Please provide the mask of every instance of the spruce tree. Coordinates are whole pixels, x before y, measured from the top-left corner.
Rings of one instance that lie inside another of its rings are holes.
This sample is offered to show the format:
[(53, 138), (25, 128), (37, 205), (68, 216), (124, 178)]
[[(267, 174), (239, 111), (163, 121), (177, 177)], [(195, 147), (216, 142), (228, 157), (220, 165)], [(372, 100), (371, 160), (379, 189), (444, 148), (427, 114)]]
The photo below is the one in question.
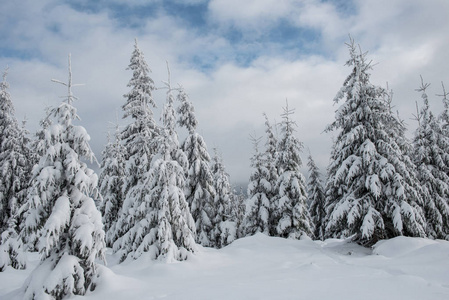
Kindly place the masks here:
[(278, 152), (278, 141), (273, 131), (273, 127), (272, 127), (266, 114), (264, 112), (266, 130), (265, 131), (266, 135), (265, 150), (262, 162), (264, 166), (267, 170), (266, 174), (268, 175), (266, 178), (271, 188), (267, 192), (267, 197), (270, 203), (269, 230), (269, 235), (276, 236), (277, 234), (276, 227), (273, 214), (274, 205), (277, 195), (278, 197), (277, 183), (279, 176), (279, 172), (276, 163)]
[(93, 170), (89, 169), (83, 160), (94, 161), (95, 157), (88, 143), (90, 138), (85, 129), (81, 126), (74, 124), (79, 118), (73, 105), (71, 65), (69, 55), (69, 79), (67, 84), (57, 81), (68, 87), (68, 96), (58, 107), (51, 110), (48, 118), (53, 118), (54, 122), (43, 130), (47, 147), (42, 153), (38, 165), (33, 169), (32, 182), (27, 204), (28, 207), (24, 233), (39, 232), (38, 248), (41, 254), (41, 262), (29, 276), (24, 286), (25, 292), (24, 299), (46, 299), (52, 297), (57, 300), (69, 295), (83, 295), (94, 288), (97, 269), (96, 259), (104, 257), (105, 247), (103, 226), (101, 220), (101, 214), (97, 209), (91, 195), (97, 195), (97, 176)]
[(418, 178), (424, 190), (424, 202), (425, 214), (427, 221), (427, 233), (430, 238), (449, 239), (449, 177), (447, 172), (449, 169), (449, 157), (448, 153), (449, 145), (449, 137), (443, 134), (443, 130), (438, 120), (430, 110), (429, 102), (426, 90), (429, 85), (422, 82), (420, 89), (418, 91), (422, 92), (422, 97), (424, 105), (419, 114), (419, 125), (415, 132), (413, 158), (418, 170)]
[(172, 90), (168, 83), (167, 102), (164, 108), (163, 119), (164, 127), (157, 139), (158, 151), (150, 170), (145, 173), (143, 179), (139, 184), (139, 188), (131, 190), (132, 195), (135, 200), (130, 216), (135, 220), (133, 226), (121, 237), (114, 243), (114, 248), (120, 252), (123, 260), (129, 257), (136, 259), (146, 252), (153, 259), (159, 259), (167, 261), (182, 260), (187, 259), (189, 252), (194, 252), (196, 248), (195, 239), (195, 225), (187, 204), (183, 190), (185, 183), (184, 168), (187, 164), (187, 159), (179, 147), (175, 125)]
[(288, 108), (288, 102), (282, 115), (282, 135), (278, 145), (278, 150), (276, 160), (276, 164), (279, 174), (276, 186), (278, 193), (273, 204), (273, 224), (275, 235), (281, 237), (298, 239), (305, 235), (312, 236), (313, 232), (313, 228), (307, 208), (307, 201), (306, 182), (304, 177), (300, 170), (302, 163), (300, 155), (303, 145), (294, 135), (294, 129), (295, 123), (290, 117), (295, 111)]
[(213, 206), (213, 202), (215, 197), (214, 180), (210, 167), (210, 158), (205, 141), (201, 135), (196, 132), (197, 122), (194, 112), (194, 108), (187, 95), (181, 87), (177, 98), (180, 102), (178, 109), (178, 124), (188, 130), (188, 135), (183, 143), (181, 147), (186, 155), (188, 163), (188, 168), (186, 168), (186, 179), (185, 195), (192, 215), (196, 225), (197, 238), (197, 242), (204, 246), (212, 246), (210, 238), (211, 232), (213, 228), (211, 220), (214, 216), (215, 211)]
[(31, 153), (29, 146), (29, 139), (25, 128), (20, 126), (14, 115), (14, 107), (8, 90), (10, 86), (6, 80), (7, 74), (7, 69), (3, 75), (3, 80), (0, 84), (0, 194), (0, 272), (6, 266), (10, 265), (15, 268), (24, 268), (26, 264), (23, 254), (24, 249), (22, 240), (19, 236), (23, 219), (23, 214), (19, 209), (24, 204), (27, 192), (31, 169), (30, 159)]
[(314, 234), (315, 238), (323, 240), (325, 232), (325, 220), (326, 216), (325, 201), (325, 194), (323, 186), (320, 177), (321, 175), (318, 168), (315, 163), (315, 162), (310, 154), (308, 158), (309, 175), (307, 185), (308, 198), (310, 202), (309, 207), (309, 211), (314, 228)]
[(236, 232), (235, 239), (246, 236), (245, 227), (246, 202), (247, 201), (246, 192), (245, 194), (241, 186), (238, 193), (234, 185), (230, 197), (230, 219), (235, 222)]
[(271, 183), (269, 182), (270, 176), (269, 170), (265, 167), (264, 162), (263, 153), (259, 152), (258, 145), (261, 138), (256, 138), (255, 136), (251, 138), (254, 145), (254, 154), (251, 160), (251, 166), (253, 170), (250, 176), (250, 181), (248, 185), (248, 198), (244, 225), (245, 227), (245, 235), (253, 235), (258, 232), (260, 232), (269, 235), (270, 225), (270, 221), (271, 203), (268, 195), (272, 189)]
[(217, 149), (214, 149), (215, 153), (211, 169), (214, 177), (214, 187), (216, 192), (213, 204), (212, 211), (213, 211), (211, 221), (213, 228), (210, 234), (211, 246), (218, 248), (223, 247), (233, 242), (237, 237), (237, 221), (232, 219), (232, 192), (229, 179), (229, 175), (226, 171), (222, 156), (218, 153)]
[(402, 235), (425, 237), (425, 223), (422, 207), (423, 203), (415, 168), (405, 149), (405, 138), (401, 135), (404, 131), (403, 125), (391, 112), (388, 104), (385, 89), (370, 83), (370, 63), (366, 61), (366, 53), (358, 52), (353, 40), (348, 44), (350, 57), (346, 64), (352, 68), (352, 72), (344, 82), (342, 87), (334, 99), (334, 103), (338, 103), (341, 99), (345, 100), (337, 110), (335, 116), (336, 120), (326, 128), (326, 131), (338, 130), (338, 136), (333, 147), (326, 189), (327, 216), (326, 237), (352, 237), (358, 243), (369, 246), (381, 239)]
[(133, 71), (133, 75), (127, 86), (132, 87), (130, 92), (124, 95), (126, 102), (122, 107), (124, 111), (124, 118), (131, 118), (131, 123), (126, 126), (122, 132), (121, 138), (125, 147), (125, 179), (123, 183), (123, 193), (125, 197), (119, 215), (117, 222), (111, 226), (108, 242), (112, 243), (130, 229), (134, 226), (135, 220), (132, 216), (133, 212), (132, 209), (137, 194), (141, 193), (141, 188), (144, 183), (147, 174), (150, 169), (151, 162), (157, 147), (156, 140), (159, 135), (159, 130), (153, 117), (153, 113), (151, 107), (156, 108), (152, 93), (155, 88), (153, 80), (149, 76), (150, 70), (144, 58), (143, 52), (139, 48), (136, 40), (128, 69)]
[(117, 124), (113, 142), (110, 139), (103, 152), (101, 168), (101, 173), (99, 179), (99, 186), (102, 197), (102, 202), (100, 208), (103, 218), (104, 229), (106, 234), (106, 243), (108, 247), (112, 246), (113, 242), (118, 238), (116, 234), (115, 225), (119, 217), (119, 213), (124, 200), (123, 186), (125, 178), (125, 148), (121, 142), (121, 134)]

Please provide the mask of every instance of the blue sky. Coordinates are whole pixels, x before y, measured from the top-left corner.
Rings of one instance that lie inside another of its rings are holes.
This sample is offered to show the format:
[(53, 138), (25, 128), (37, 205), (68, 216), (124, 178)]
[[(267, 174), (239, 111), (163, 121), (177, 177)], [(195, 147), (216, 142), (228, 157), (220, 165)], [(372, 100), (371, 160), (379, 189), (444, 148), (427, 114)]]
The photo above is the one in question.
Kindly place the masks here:
[[(441, 81), (449, 82), (449, 62), (447, 58), (449, 23), (449, 0), (326, 0), (170, 0), (101, 0), (97, 1), (81, 0), (23, 0), (3, 2), (0, 12), (0, 68), (9, 67), (10, 90), (18, 119), (27, 118), (30, 131), (34, 131), (44, 113), (44, 107), (57, 105), (65, 91), (49, 79), (67, 79), (67, 54), (72, 53), (73, 81), (86, 84), (73, 91), (80, 100), (75, 103), (82, 122), (92, 137), (91, 144), (99, 159), (106, 140), (106, 135), (120, 110), (131, 74), (126, 70), (136, 37), (152, 71), (152, 77), (158, 86), (167, 78), (166, 61), (170, 64), (172, 79), (186, 88), (196, 109), (200, 129), (210, 149), (217, 147), (222, 153), (233, 182), (245, 182), (250, 174), (249, 159), (253, 152), (249, 134), (264, 135), (264, 111), (273, 122), (279, 121), (286, 98), (296, 110), (297, 136), (311, 152), (324, 172), (327, 165), (333, 133), (324, 134), (323, 130), (334, 118), (333, 98), (350, 70), (344, 66), (348, 53), (345, 45), (349, 33), (374, 62), (372, 82), (384, 86), (387, 82), (394, 91), (394, 104), (408, 124), (410, 137), (416, 125), (410, 118), (420, 97), (414, 90), (419, 84), (419, 75), (432, 84), (429, 93), (435, 100), (430, 102), (436, 111), (441, 108), (440, 100), (433, 95), (441, 93)], [(164, 104), (165, 91), (156, 91), (154, 97), (160, 108)]]

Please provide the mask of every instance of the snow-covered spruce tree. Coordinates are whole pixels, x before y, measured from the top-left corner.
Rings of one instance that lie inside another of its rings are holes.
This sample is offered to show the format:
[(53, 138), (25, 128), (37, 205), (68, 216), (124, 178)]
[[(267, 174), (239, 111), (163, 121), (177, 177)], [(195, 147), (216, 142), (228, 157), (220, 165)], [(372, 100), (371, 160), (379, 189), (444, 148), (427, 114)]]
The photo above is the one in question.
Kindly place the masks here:
[(179, 147), (175, 125), (175, 117), (173, 105), (174, 101), (171, 88), (168, 83), (167, 102), (164, 108), (163, 119), (164, 127), (161, 131), (161, 135), (157, 138), (158, 150), (150, 170), (144, 174), (143, 180), (139, 182), (139, 188), (131, 190), (132, 195), (135, 199), (132, 209), (134, 213), (132, 217), (135, 221), (133, 226), (121, 237), (115, 243), (113, 247), (119, 249), (123, 260), (129, 257), (135, 259), (148, 252), (152, 259), (159, 259), (167, 261), (186, 260), (189, 252), (194, 252), (196, 247), (195, 240), (195, 225), (187, 204), (183, 190), (185, 182), (184, 169), (187, 165), (187, 160), (184, 153)]
[(253, 235), (258, 232), (260, 232), (269, 235), (270, 225), (270, 220), (271, 204), (268, 195), (271, 192), (272, 188), (270, 181), (270, 174), (264, 163), (263, 153), (259, 152), (258, 147), (261, 138), (251, 136), (251, 139), (254, 145), (254, 154), (251, 160), (251, 166), (253, 170), (250, 176), (250, 181), (248, 185), (248, 197), (244, 224), (245, 230), (245, 235)]
[(232, 243), (237, 237), (237, 220), (233, 220), (232, 215), (232, 209), (233, 205), (230, 200), (233, 200), (231, 187), (229, 179), (229, 174), (226, 172), (222, 157), (215, 148), (214, 153), (213, 162), (211, 168), (214, 178), (215, 197), (213, 206), (214, 210), (211, 221), (214, 229), (211, 233), (210, 238), (213, 247), (220, 248)]
[(310, 154), (308, 158), (309, 178), (308, 176), (307, 186), (308, 198), (310, 202), (309, 207), (309, 211), (314, 228), (314, 234), (315, 238), (323, 240), (325, 233), (325, 220), (326, 216), (325, 201), (325, 194), (323, 186), (320, 178), (320, 174), (319, 170)]
[(337, 129), (338, 135), (333, 148), (326, 187), (327, 218), (326, 237), (351, 237), (360, 244), (370, 246), (379, 240), (400, 235), (425, 237), (425, 222), (423, 213), (421, 192), (414, 165), (404, 149), (404, 137), (397, 135), (403, 131), (401, 122), (392, 114), (387, 103), (384, 89), (370, 83), (370, 63), (366, 62), (366, 53), (358, 52), (352, 38), (348, 45), (350, 54), (347, 65), (353, 68), (333, 102), (337, 103), (342, 99), (346, 99), (336, 112), (336, 120), (325, 128), (327, 132)]
[(25, 267), (25, 259), (23, 255), (23, 245), (22, 240), (18, 234), (23, 220), (23, 214), (18, 210), (24, 203), (26, 198), (31, 169), (30, 163), (31, 151), (29, 147), (29, 140), (26, 129), (20, 126), (14, 115), (14, 109), (11, 97), (8, 91), (9, 85), (6, 80), (7, 74), (7, 69), (3, 75), (3, 80), (0, 84), (0, 194), (0, 272), (8, 265), (20, 269)]
[(135, 197), (140, 192), (144, 179), (150, 168), (151, 162), (156, 150), (156, 139), (159, 134), (151, 107), (156, 108), (152, 93), (155, 88), (153, 80), (149, 76), (149, 69), (142, 52), (139, 48), (136, 40), (128, 69), (132, 70), (133, 74), (128, 86), (131, 87), (131, 91), (125, 95), (126, 103), (121, 107), (124, 111), (124, 118), (131, 118), (132, 122), (126, 126), (122, 132), (121, 138), (125, 147), (125, 179), (123, 183), (123, 193), (125, 197), (117, 222), (110, 227), (108, 237), (108, 242), (112, 243), (130, 229), (134, 224), (135, 220), (132, 216)]
[(106, 244), (110, 247), (116, 239), (115, 228), (114, 224), (118, 221), (119, 213), (124, 200), (123, 187), (123, 183), (125, 179), (125, 148), (121, 142), (121, 135), (118, 124), (116, 126), (116, 130), (113, 141), (109, 140), (103, 152), (101, 168), (101, 173), (99, 179), (99, 186), (102, 197), (102, 202), (100, 208), (103, 218), (104, 229), (106, 234)]
[(418, 171), (418, 178), (424, 190), (424, 209), (427, 222), (427, 233), (430, 238), (449, 239), (449, 177), (447, 172), (449, 169), (449, 137), (444, 135), (440, 124), (437, 119), (430, 110), (428, 98), (426, 90), (429, 85), (422, 82), (420, 89), (418, 91), (422, 92), (422, 98), (425, 103), (418, 116), (419, 124), (416, 130), (413, 145), (414, 143), (413, 159)]
[(289, 108), (287, 103), (282, 116), (283, 120), (281, 124), (282, 134), (279, 142), (276, 160), (276, 164), (279, 174), (276, 189), (278, 193), (273, 204), (273, 219), (272, 223), (275, 229), (274, 235), (281, 237), (298, 239), (305, 235), (311, 237), (313, 234), (313, 227), (307, 207), (307, 199), (306, 182), (304, 177), (300, 170), (302, 163), (300, 155), (303, 145), (294, 135), (294, 131), (295, 122), (291, 120), (290, 116), (295, 112)]
[(240, 187), (239, 192), (237, 192), (236, 188), (232, 186), (232, 191), (230, 197), (230, 206), (231, 204), (230, 213), (230, 219), (235, 222), (236, 230), (236, 234), (235, 238), (237, 239), (246, 235), (245, 230), (245, 224), (246, 203), (247, 199), (246, 194), (243, 190), (243, 187)]
[(439, 119), (442, 124), (443, 133), (447, 136), (449, 137), (449, 99), (447, 98), (449, 94), (449, 92), (446, 92), (446, 90), (444, 84), (442, 83), (443, 94), (436, 95), (442, 97), (442, 101), (444, 106), (444, 108), (443, 112), (439, 115)]
[(177, 97), (181, 104), (177, 109), (178, 115), (178, 124), (188, 130), (188, 135), (182, 144), (182, 148), (187, 157), (188, 163), (188, 167), (186, 170), (186, 180), (185, 195), (192, 215), (196, 225), (197, 238), (197, 242), (204, 246), (214, 246), (211, 242), (210, 238), (213, 225), (211, 220), (215, 215), (215, 210), (213, 201), (215, 197), (214, 180), (210, 167), (210, 156), (207, 150), (206, 144), (202, 136), (196, 132), (197, 121), (194, 112), (193, 106), (184, 90), (181, 88)]
[(269, 176), (267, 179), (271, 186), (270, 191), (266, 194), (271, 203), (278, 192), (276, 189), (276, 185), (278, 178), (278, 171), (276, 165), (277, 150), (278, 142), (276, 137), (273, 131), (273, 127), (272, 127), (266, 114), (264, 113), (266, 130), (265, 129), (266, 136), (265, 149), (263, 163), (268, 172)]
[(266, 114), (264, 112), (266, 131), (265, 129), (266, 137), (265, 150), (263, 163), (265, 167), (269, 176), (267, 179), (271, 187), (267, 194), (270, 204), (269, 230), (269, 234), (275, 236), (277, 235), (276, 230), (276, 226), (273, 222), (273, 205), (278, 194), (277, 186), (277, 182), (279, 177), (279, 173), (276, 164), (278, 141), (273, 131), (273, 128), (270, 123)]
[(79, 118), (73, 105), (71, 66), (69, 57), (69, 78), (67, 84), (57, 81), (68, 87), (68, 96), (58, 107), (51, 110), (49, 115), (55, 120), (44, 132), (48, 147), (40, 158), (39, 164), (34, 167), (32, 178), (32, 184), (28, 198), (28, 209), (25, 225), (25, 233), (40, 231), (38, 247), (41, 254), (41, 262), (29, 276), (24, 286), (24, 299), (60, 299), (70, 295), (84, 295), (87, 291), (95, 289), (95, 279), (97, 266), (96, 258), (104, 258), (105, 245), (100, 212), (96, 208), (94, 201), (90, 195), (97, 195), (97, 175), (81, 160), (96, 160), (88, 142), (90, 138), (84, 127), (72, 124)]

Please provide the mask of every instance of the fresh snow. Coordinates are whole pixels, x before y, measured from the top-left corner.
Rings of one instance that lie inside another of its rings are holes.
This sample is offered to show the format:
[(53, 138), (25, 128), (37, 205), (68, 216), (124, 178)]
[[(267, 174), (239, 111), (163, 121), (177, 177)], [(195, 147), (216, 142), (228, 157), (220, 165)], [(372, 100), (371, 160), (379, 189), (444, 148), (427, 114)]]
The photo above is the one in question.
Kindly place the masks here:
[[(449, 299), (449, 241), (418, 238), (400, 237), (378, 242), (372, 250), (339, 239), (329, 239), (324, 242), (308, 240), (293, 240), (266, 236), (259, 233), (254, 236), (243, 238), (235, 241), (230, 245), (219, 250), (200, 246), (195, 254), (190, 255), (187, 261), (168, 263), (152, 260), (144, 255), (136, 260), (128, 260), (118, 265), (119, 257), (108, 250), (108, 266), (101, 266), (98, 271), (100, 275), (95, 292), (89, 292), (84, 296), (73, 296), (69, 298), (82, 300), (105, 299), (111, 300), (128, 299), (307, 299), (339, 299), (350, 300), (389, 299), (426, 300)], [(21, 287), (29, 274), (38, 263), (39, 257), (35, 252), (28, 256), (27, 270), (16, 270), (10, 267), (0, 274), (0, 299), (23, 299)]]

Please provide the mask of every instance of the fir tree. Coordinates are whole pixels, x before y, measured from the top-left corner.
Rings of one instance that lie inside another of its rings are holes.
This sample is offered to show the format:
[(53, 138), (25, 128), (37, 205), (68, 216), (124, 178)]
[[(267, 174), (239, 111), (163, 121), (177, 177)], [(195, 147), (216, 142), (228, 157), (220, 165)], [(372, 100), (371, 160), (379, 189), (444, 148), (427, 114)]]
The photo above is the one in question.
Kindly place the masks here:
[(223, 247), (233, 242), (237, 237), (237, 225), (236, 221), (232, 219), (232, 193), (229, 178), (229, 174), (226, 172), (222, 157), (215, 148), (215, 154), (213, 158), (213, 163), (211, 168), (214, 178), (214, 187), (216, 192), (213, 204), (212, 211), (213, 211), (211, 221), (213, 228), (210, 234), (211, 246), (218, 248)]
[(115, 135), (113, 141), (109, 140), (103, 152), (103, 156), (99, 181), (100, 192), (103, 199), (100, 208), (103, 218), (104, 227), (106, 234), (106, 242), (108, 246), (112, 246), (113, 242), (118, 238), (116, 234), (115, 225), (118, 219), (120, 210), (124, 200), (123, 187), (125, 176), (125, 149), (121, 142), (121, 135), (117, 124)]
[(84, 127), (73, 124), (79, 118), (73, 105), (71, 66), (69, 57), (69, 79), (67, 84), (57, 81), (68, 87), (68, 97), (56, 108), (51, 110), (49, 117), (56, 120), (43, 131), (48, 148), (43, 153), (33, 171), (32, 184), (28, 199), (28, 210), (25, 225), (25, 232), (40, 232), (38, 247), (41, 254), (41, 262), (29, 276), (24, 286), (26, 299), (46, 299), (51, 297), (55, 299), (61, 299), (67, 295), (82, 295), (96, 287), (94, 281), (97, 271), (96, 258), (104, 258), (105, 245), (101, 219), (101, 215), (96, 208), (94, 201), (89, 195), (97, 195), (97, 177), (93, 170), (89, 169), (83, 159), (91, 161), (96, 160), (88, 142), (90, 138)]
[(288, 108), (288, 102), (283, 112), (282, 133), (281, 139), (279, 142), (276, 163), (280, 175), (277, 182), (277, 188), (278, 194), (273, 204), (273, 225), (275, 229), (275, 235), (286, 238), (301, 238), (303, 235), (312, 236), (313, 227), (310, 218), (306, 203), (307, 199), (306, 184), (304, 176), (300, 171), (302, 164), (300, 154), (302, 147), (302, 143), (298, 141), (294, 135), (294, 127), (296, 124), (290, 119), (290, 115), (295, 112)]
[(264, 162), (263, 153), (259, 152), (258, 147), (261, 138), (256, 138), (255, 136), (251, 138), (253, 142), (255, 152), (251, 160), (251, 166), (253, 170), (250, 177), (250, 181), (248, 187), (248, 198), (244, 225), (245, 227), (245, 235), (253, 235), (258, 232), (260, 232), (269, 235), (270, 225), (270, 221), (271, 203), (268, 194), (270, 194), (272, 187), (270, 180), (271, 175), (265, 166)]
[(415, 133), (413, 157), (418, 170), (418, 178), (424, 190), (424, 205), (427, 222), (427, 233), (429, 237), (441, 239), (449, 239), (449, 206), (448, 202), (449, 196), (449, 177), (447, 173), (449, 169), (449, 157), (448, 153), (449, 145), (449, 137), (444, 135), (440, 124), (437, 119), (430, 110), (428, 98), (426, 90), (429, 85), (422, 82), (420, 89), (418, 91), (422, 92), (422, 97), (424, 105), (419, 114), (419, 125)]
[(23, 214), (18, 209), (24, 204), (27, 192), (31, 168), (30, 163), (31, 151), (29, 147), (29, 140), (26, 129), (20, 127), (17, 120), (14, 115), (14, 109), (11, 97), (8, 91), (9, 85), (6, 79), (8, 71), (4, 71), (3, 80), (0, 84), (0, 194), (0, 272), (5, 266), (10, 265), (16, 268), (25, 268), (25, 263), (22, 239), (18, 236), (23, 218)]
[(194, 113), (194, 109), (192, 103), (188, 99), (187, 95), (183, 89), (179, 90), (178, 99), (181, 104), (178, 108), (178, 125), (185, 127), (188, 131), (188, 135), (182, 145), (182, 148), (187, 157), (188, 165), (186, 174), (187, 182), (186, 180), (185, 195), (192, 215), (196, 225), (197, 238), (197, 242), (204, 246), (211, 246), (210, 233), (213, 228), (211, 220), (214, 216), (213, 202), (215, 197), (214, 183), (214, 179), (210, 169), (210, 158), (206, 144), (202, 136), (196, 132), (197, 121)]
[(439, 119), (442, 124), (443, 133), (447, 136), (449, 137), (449, 100), (447, 97), (449, 94), (449, 92), (446, 92), (446, 90), (444, 85), (442, 82), (442, 86), (443, 94), (436, 95), (442, 97), (442, 101), (444, 106), (444, 109), (442, 113), (440, 114)]
[(274, 223), (273, 211), (274, 207), (273, 207), (276, 197), (278, 196), (277, 183), (279, 176), (279, 172), (277, 168), (276, 161), (278, 154), (278, 142), (271, 125), (266, 114), (264, 113), (266, 130), (265, 129), (266, 136), (265, 151), (264, 155), (263, 164), (267, 170), (266, 174), (269, 176), (266, 179), (270, 185), (270, 188), (267, 192), (267, 197), (270, 203), (269, 230), (269, 234), (273, 236), (277, 236), (276, 226)]
[(115, 242), (114, 248), (120, 249), (123, 261), (127, 256), (136, 259), (146, 252), (149, 253), (152, 259), (162, 259), (168, 261), (187, 259), (189, 252), (195, 252), (195, 226), (187, 204), (183, 190), (185, 182), (184, 171), (187, 161), (184, 153), (180, 150), (175, 129), (175, 118), (173, 104), (172, 90), (168, 82), (167, 102), (164, 108), (163, 119), (164, 127), (158, 139), (158, 151), (151, 169), (146, 173), (138, 188), (130, 191), (135, 199), (131, 217), (135, 220), (134, 225), (120, 238)]
[(404, 149), (403, 125), (391, 112), (385, 96), (385, 89), (371, 84), (369, 71), (372, 67), (366, 60), (366, 53), (358, 52), (352, 39), (348, 45), (350, 54), (347, 64), (352, 70), (334, 100), (336, 104), (344, 97), (345, 101), (336, 112), (336, 120), (326, 128), (326, 131), (338, 130), (339, 134), (333, 148), (326, 189), (327, 216), (326, 237), (346, 237), (353, 236), (354, 240), (364, 245), (372, 245), (379, 240), (400, 235), (413, 236), (425, 236), (425, 222), (423, 214), (421, 193), (414, 165)]
[(314, 225), (314, 234), (315, 238), (323, 240), (325, 232), (325, 220), (326, 216), (325, 203), (325, 194), (320, 177), (320, 173), (318, 168), (315, 163), (311, 155), (310, 154), (308, 158), (309, 176), (307, 186), (308, 198), (310, 202), (309, 206), (309, 210), (312, 222)]
[(128, 69), (132, 70), (133, 74), (128, 86), (131, 87), (131, 91), (125, 95), (126, 102), (122, 107), (124, 111), (124, 118), (130, 117), (133, 121), (123, 129), (121, 138), (125, 147), (125, 179), (123, 183), (123, 193), (125, 197), (117, 222), (111, 226), (108, 242), (112, 243), (130, 229), (134, 224), (135, 220), (132, 216), (132, 209), (135, 199), (135, 195), (141, 193), (141, 187), (150, 168), (151, 162), (156, 150), (157, 145), (155, 141), (159, 135), (159, 131), (154, 120), (151, 107), (156, 107), (152, 94), (155, 88), (153, 80), (149, 76), (149, 69), (142, 52), (139, 48), (136, 40)]
[(241, 186), (239, 192), (237, 192), (235, 187), (233, 187), (230, 197), (230, 206), (231, 204), (230, 213), (230, 219), (235, 222), (236, 232), (235, 239), (246, 236), (245, 229), (245, 225), (246, 203), (246, 195)]

